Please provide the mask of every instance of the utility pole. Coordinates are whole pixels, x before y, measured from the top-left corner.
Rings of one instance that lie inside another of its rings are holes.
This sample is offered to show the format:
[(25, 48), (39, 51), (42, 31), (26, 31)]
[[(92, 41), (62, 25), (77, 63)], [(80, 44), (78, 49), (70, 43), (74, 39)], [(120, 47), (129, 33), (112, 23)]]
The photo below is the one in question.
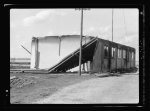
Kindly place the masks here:
[[(110, 52), (109, 56), (110, 55), (109, 63), (110, 65), (109, 66), (109, 70), (111, 74), (111, 59), (113, 55), (114, 57), (114, 48), (112, 48), (111, 43), (110, 41), (110, 49), (109, 47), (110, 51), (108, 52)], [(113, 41), (113, 7), (112, 9), (112, 43)]]
[(112, 8), (112, 43), (113, 41), (113, 12), (114, 10)]
[(81, 8), (81, 26), (80, 39), (80, 50), (79, 63), (79, 74), (81, 77), (81, 70), (82, 56), (82, 41), (83, 27), (83, 8)]
[(82, 43), (83, 29), (83, 10), (89, 10), (85, 8), (77, 8), (77, 10), (81, 10), (81, 25), (80, 38), (80, 49), (79, 62), (79, 74), (81, 77), (81, 71), (82, 57)]

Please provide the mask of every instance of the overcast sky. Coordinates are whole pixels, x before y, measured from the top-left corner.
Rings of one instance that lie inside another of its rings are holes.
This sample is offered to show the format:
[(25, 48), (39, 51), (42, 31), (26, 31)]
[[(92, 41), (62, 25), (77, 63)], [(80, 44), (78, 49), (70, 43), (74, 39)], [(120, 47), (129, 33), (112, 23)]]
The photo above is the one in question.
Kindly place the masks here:
[[(79, 34), (80, 34), (80, 24), (81, 14), (79, 10), (71, 9), (11, 9), (10, 12), (10, 57), (22, 58), (30, 58), (30, 54), (29, 54), (20, 46), (22, 45), (26, 47), (30, 52), (31, 50), (31, 41), (33, 36), (38, 37), (57, 35)], [(114, 26), (113, 24), (114, 30), (114, 42), (120, 43), (126, 45), (136, 48), (136, 60), (138, 60), (139, 56), (138, 46), (139, 38), (139, 9), (135, 9), (131, 8), (133, 9), (114, 9), (114, 16), (113, 21), (114, 19)], [(84, 11), (84, 16), (83, 35), (97, 36), (99, 37), (107, 40), (111, 40), (112, 34), (112, 10), (110, 7), (109, 9), (105, 8), (106, 9), (92, 9)]]

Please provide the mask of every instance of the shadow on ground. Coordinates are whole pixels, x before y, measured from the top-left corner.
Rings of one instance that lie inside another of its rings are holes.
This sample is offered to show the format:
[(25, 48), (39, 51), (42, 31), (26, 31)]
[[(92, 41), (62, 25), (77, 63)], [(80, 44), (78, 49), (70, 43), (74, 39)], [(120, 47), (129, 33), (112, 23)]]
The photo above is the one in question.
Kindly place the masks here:
[(101, 74), (103, 75), (100, 74), (99, 75), (95, 75), (100, 78), (109, 77), (119, 77), (123, 75), (121, 74), (103, 74), (105, 75)]
[(129, 73), (114, 73), (100, 74), (93, 74), (96, 76), (101, 78), (108, 77), (119, 77), (125, 75), (138, 75), (140, 73), (138, 72), (133, 72)]

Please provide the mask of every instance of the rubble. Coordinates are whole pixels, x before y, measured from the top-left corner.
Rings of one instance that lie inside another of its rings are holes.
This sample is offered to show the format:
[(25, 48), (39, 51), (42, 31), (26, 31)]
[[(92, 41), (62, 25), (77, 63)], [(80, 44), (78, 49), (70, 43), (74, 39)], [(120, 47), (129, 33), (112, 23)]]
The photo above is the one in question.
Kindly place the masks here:
[(24, 87), (28, 85), (35, 84), (36, 83), (35, 78), (31, 77), (21, 77), (23, 78), (14, 76), (10, 78), (10, 88), (20, 88)]

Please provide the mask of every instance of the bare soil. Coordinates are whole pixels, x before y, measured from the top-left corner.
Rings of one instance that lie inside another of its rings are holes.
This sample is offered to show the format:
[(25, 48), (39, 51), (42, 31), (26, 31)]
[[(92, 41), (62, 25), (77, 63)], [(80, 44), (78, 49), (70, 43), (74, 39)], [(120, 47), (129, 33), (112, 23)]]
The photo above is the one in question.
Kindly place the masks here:
[(52, 95), (39, 100), (32, 103), (41, 104), (82, 104), (99, 103), (106, 104), (127, 103), (132, 103), (137, 104), (139, 101), (139, 76), (138, 74), (128, 73), (129, 74), (125, 74), (114, 76), (99, 76), (96, 78), (95, 78), (81, 82), (81, 83), (71, 85), (66, 87)]
[(11, 77), (15, 76), (16, 77), (10, 80), (10, 103), (13, 104), (28, 104), (32, 103), (32, 102), (43, 98), (48, 97), (56, 92), (61, 89), (70, 85), (71, 85), (82, 82), (86, 80), (92, 79), (97, 77), (95, 75), (91, 75), (87, 74), (80, 76), (76, 73), (72, 74), (69, 73), (65, 74), (40, 74), (22, 73), (10, 73), (10, 77)]

